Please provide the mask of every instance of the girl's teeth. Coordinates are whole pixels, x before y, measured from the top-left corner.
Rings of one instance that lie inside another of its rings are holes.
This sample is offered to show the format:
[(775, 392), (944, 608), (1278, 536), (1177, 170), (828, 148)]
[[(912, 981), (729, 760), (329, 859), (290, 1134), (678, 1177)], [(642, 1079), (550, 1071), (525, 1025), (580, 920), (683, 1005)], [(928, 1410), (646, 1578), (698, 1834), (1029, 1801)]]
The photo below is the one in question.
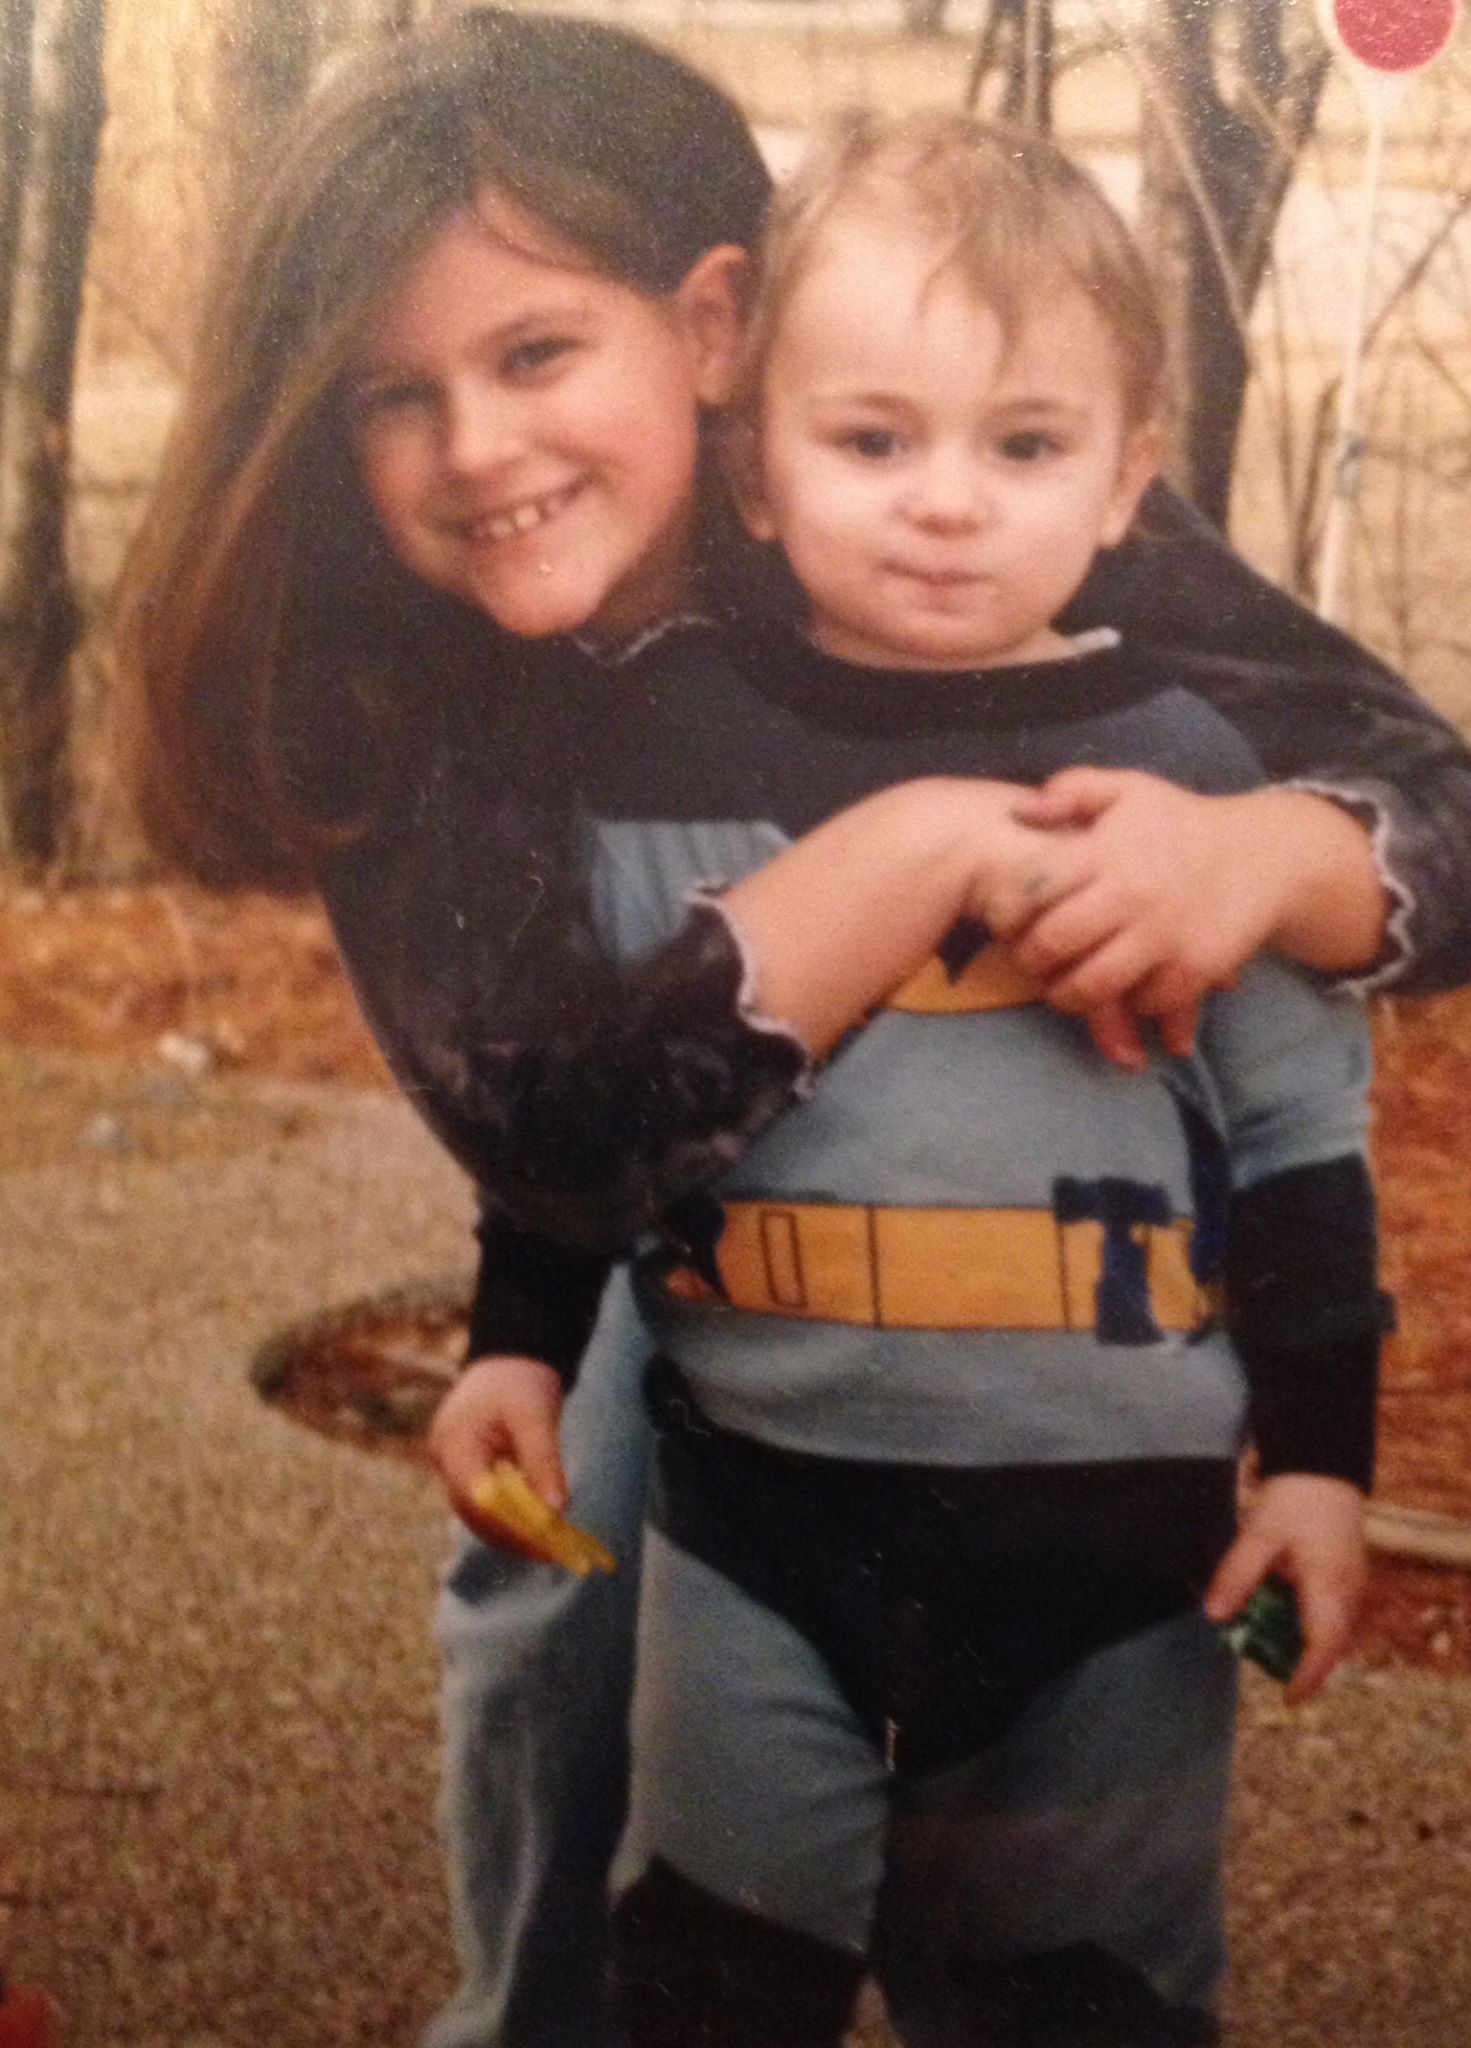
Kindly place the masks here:
[(503, 514), (491, 516), (484, 521), (484, 529), (489, 538), (496, 540), (514, 537), (528, 532), (545, 521), (564, 502), (569, 494), (564, 492), (546, 499), (524, 503)]

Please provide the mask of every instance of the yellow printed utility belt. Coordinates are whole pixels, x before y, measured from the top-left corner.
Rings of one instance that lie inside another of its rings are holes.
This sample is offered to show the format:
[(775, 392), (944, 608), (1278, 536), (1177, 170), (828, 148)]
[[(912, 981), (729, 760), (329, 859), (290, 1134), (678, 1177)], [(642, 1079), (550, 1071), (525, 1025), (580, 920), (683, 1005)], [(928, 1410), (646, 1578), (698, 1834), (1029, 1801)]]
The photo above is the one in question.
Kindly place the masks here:
[(1108, 1230), (1114, 1232), (1114, 1264), (1121, 1249), (1142, 1282), (1148, 1312), (1159, 1332), (1192, 1332), (1209, 1319), (1214, 1303), (1190, 1270), (1191, 1222), (1129, 1223), (1120, 1247), (1118, 1223), (1061, 1219), (1052, 1209), (914, 1207), (816, 1202), (726, 1201), (723, 1230), (713, 1252), (719, 1287), (692, 1265), (680, 1265), (663, 1277), (665, 1291), (683, 1300), (717, 1302), (746, 1311), (863, 1326), (939, 1330), (1098, 1330)]

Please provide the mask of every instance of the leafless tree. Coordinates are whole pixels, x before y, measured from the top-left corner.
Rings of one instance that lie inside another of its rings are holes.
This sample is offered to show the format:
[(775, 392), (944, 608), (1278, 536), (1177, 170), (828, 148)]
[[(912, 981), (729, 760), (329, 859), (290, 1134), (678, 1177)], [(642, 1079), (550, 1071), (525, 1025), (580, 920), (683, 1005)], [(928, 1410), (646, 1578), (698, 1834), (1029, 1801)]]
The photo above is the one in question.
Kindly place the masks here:
[(334, 50), (367, 40), (372, 35), (410, 24), (416, 15), (415, 0), (234, 0), (222, 13), (217, 27), (214, 72), (217, 117), (228, 140), (233, 175), (246, 176), (270, 144), (271, 137)]
[(66, 807), (66, 668), (77, 625), (77, 610), (65, 566), (64, 539), (72, 385), (95, 162), (103, 115), (102, 60), (104, 0), (12, 0), (5, 17), (6, 200), (0, 252), (7, 256), (0, 292), (3, 382), (0, 386), (0, 846), (13, 857), (47, 861), (54, 853)]
[(1146, 71), (1142, 144), (1144, 167), (1142, 226), (1160, 276), (1169, 327), (1178, 341), (1180, 378), (1172, 457), (1178, 479), (1206, 514), (1224, 524), (1249, 369), (1248, 319), (1271, 249), (1275, 226), (1314, 120), (1331, 59), (1307, 9), (1288, 0), (1152, 0), (1146, 30), (1134, 44)]
[(976, 107), (986, 78), (999, 69), (1003, 81), (998, 110), (1002, 118), (1045, 130), (1051, 127), (1056, 44), (1053, 0), (990, 0), (969, 69), (965, 97), (967, 110)]
[[(76, 697), (74, 651), (84, 622), (66, 556), (73, 388), (103, 108), (103, 52), (107, 0), (0, 0), (0, 858), (42, 864), (74, 852), (69, 835), (74, 795), (74, 727), (87, 724)], [(234, 0), (217, 26), (218, 133), (258, 149), (336, 46), (413, 18), (415, 0)]]
[(942, 33), (947, 7), (947, 0), (901, 0), (901, 17), (906, 33), (919, 37), (934, 37)]
[(29, 126), (30, 44), (32, 20), (32, 0), (0, 0), (0, 361), (4, 361), (10, 291)]

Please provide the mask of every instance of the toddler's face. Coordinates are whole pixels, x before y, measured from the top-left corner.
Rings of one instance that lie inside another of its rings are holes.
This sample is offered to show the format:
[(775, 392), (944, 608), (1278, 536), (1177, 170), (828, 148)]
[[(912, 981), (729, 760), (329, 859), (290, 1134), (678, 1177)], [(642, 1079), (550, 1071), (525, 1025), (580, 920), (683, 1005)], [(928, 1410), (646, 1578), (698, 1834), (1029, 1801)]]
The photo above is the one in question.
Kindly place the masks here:
[(1155, 464), (1154, 435), (1126, 425), (1116, 344), (1080, 289), (1065, 284), (1039, 293), (1008, 344), (996, 315), (922, 236), (901, 222), (836, 216), (822, 231), (822, 242), (779, 322), (764, 378), (756, 486), (745, 508), (754, 532), (780, 541), (811, 601), (810, 632), (819, 647), (862, 664), (928, 669), (1009, 663), (1044, 657), (1064, 645), (1050, 623), (1082, 581), (1097, 549), (1121, 539)]
[(359, 474), (394, 554), (427, 582), (479, 608), (509, 631), (532, 637), (585, 627), (611, 634), (631, 632), (682, 602), (689, 558), (698, 407), (727, 395), (722, 328), (702, 298), (701, 264), (667, 301), (598, 272), (576, 246), (505, 195), (487, 189), (478, 204), (444, 225), (390, 292), (363, 338), (349, 381), (347, 403)]

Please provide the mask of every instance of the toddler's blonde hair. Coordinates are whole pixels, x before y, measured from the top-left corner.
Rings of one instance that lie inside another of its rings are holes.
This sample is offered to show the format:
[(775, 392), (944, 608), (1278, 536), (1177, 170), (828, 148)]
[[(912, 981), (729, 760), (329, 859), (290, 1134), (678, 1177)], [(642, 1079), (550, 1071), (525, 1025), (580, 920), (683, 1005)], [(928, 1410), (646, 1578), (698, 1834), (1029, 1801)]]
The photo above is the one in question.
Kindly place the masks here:
[(1008, 342), (1040, 296), (1067, 284), (1083, 290), (1117, 347), (1126, 422), (1132, 429), (1156, 418), (1161, 405), (1168, 352), (1157, 300), (1143, 257), (1128, 227), (1091, 177), (1044, 137), (937, 109), (892, 119), (861, 110), (835, 119), (773, 201), (762, 243), (733, 417), (749, 426), (758, 414), (766, 368), (784, 312), (813, 262), (826, 227), (835, 217), (878, 217), (910, 224), (935, 247), (937, 274), (954, 268), (997, 317)]

